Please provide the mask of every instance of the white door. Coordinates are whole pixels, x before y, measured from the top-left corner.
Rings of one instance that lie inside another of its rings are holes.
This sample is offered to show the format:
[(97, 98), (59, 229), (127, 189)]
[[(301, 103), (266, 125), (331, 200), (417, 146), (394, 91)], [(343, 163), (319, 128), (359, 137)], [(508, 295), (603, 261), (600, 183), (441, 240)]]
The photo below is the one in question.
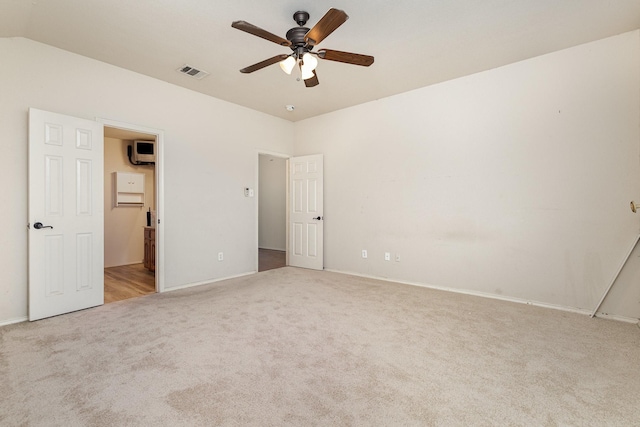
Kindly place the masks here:
[(103, 126), (96, 122), (43, 111), (31, 108), (29, 112), (29, 255), (29, 320), (36, 320), (103, 304), (104, 300), (103, 241)]
[(319, 270), (323, 270), (323, 155), (311, 155), (310, 156), (294, 157), (290, 159), (290, 180), (289, 184), (290, 192), (290, 210), (289, 215), (290, 227), (289, 234), (290, 238), (289, 247), (289, 265), (293, 266)]

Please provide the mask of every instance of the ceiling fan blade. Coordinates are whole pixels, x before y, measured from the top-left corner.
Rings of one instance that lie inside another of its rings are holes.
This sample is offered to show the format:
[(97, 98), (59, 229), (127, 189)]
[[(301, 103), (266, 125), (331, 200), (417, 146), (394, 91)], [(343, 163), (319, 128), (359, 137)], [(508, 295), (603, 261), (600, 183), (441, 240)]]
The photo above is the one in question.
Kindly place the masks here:
[(251, 73), (258, 70), (286, 59), (290, 55), (281, 54), (252, 65), (244, 68), (239, 71), (242, 73)]
[(312, 46), (319, 44), (323, 40), (346, 21), (350, 17), (343, 11), (332, 7), (320, 20), (305, 36), (305, 42)]
[(248, 33), (254, 35), (283, 46), (290, 46), (291, 42), (290, 41), (278, 36), (245, 21), (234, 21), (231, 26), (235, 28)]
[(374, 57), (372, 56), (326, 49), (322, 49), (318, 51), (318, 57), (322, 59), (356, 65), (365, 66), (370, 66), (374, 61)]
[(313, 72), (313, 77), (305, 80), (304, 81), (306, 87), (313, 87), (318, 85), (319, 83), (319, 81), (315, 69)]

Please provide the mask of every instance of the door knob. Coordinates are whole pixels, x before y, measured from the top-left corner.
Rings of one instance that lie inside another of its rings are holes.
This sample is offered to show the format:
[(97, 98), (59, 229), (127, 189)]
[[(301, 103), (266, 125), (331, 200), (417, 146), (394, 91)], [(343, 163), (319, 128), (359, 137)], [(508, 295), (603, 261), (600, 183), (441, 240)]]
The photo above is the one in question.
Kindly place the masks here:
[(314, 220), (321, 220), (324, 218), (320, 216), (312, 218)]
[(38, 222), (34, 223), (34, 228), (37, 229), (49, 228), (53, 229), (53, 227), (51, 226), (44, 226), (41, 222)]

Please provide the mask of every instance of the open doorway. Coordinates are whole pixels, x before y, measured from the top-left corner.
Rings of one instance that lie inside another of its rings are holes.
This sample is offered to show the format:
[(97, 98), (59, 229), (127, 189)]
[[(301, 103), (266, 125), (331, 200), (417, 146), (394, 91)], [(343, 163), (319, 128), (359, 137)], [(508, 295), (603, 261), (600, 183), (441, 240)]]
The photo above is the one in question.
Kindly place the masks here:
[[(131, 130), (105, 126), (104, 133), (104, 303), (110, 303), (157, 292), (156, 279), (156, 234), (155, 221), (157, 209), (157, 193), (155, 159), (148, 156), (143, 159), (135, 156), (137, 141), (147, 141), (149, 147), (155, 147), (157, 136)], [(153, 156), (157, 153), (157, 149), (151, 149)]]
[(258, 272), (279, 268), (286, 266), (286, 206), (287, 158), (275, 155), (260, 153), (258, 165), (259, 170), (258, 195)]

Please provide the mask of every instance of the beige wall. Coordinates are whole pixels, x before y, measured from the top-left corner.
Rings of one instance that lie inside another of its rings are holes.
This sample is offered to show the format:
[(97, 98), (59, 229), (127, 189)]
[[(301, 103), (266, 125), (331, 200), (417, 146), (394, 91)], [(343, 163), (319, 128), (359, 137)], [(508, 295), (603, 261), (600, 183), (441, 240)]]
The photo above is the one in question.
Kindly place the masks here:
[[(639, 231), (640, 215), (631, 213), (628, 202), (640, 199), (640, 34), (639, 30), (295, 123), (295, 155), (323, 153), (325, 161), (325, 268), (485, 295), (589, 311), (594, 308)], [(635, 252), (602, 311), (629, 318), (640, 318), (640, 260)], [(400, 256), (400, 262), (384, 261), (384, 251)], [(361, 258), (361, 249), (368, 249), (368, 259)]]
[[(153, 165), (147, 165), (135, 166), (130, 163), (127, 154), (127, 147), (132, 145), (132, 141), (112, 138), (105, 138), (104, 151), (104, 182), (105, 186), (104, 197), (104, 258), (105, 267), (118, 266), (142, 262), (144, 249), (143, 228), (146, 224), (146, 213), (148, 209), (155, 210), (155, 204), (154, 200), (155, 194), (155, 169)], [(113, 172), (132, 172), (145, 174), (145, 207), (114, 207), (113, 201), (114, 185)]]
[[(245, 198), (243, 188), (257, 186), (257, 151), (293, 154), (293, 123), (132, 72), (23, 38), (0, 38), (0, 58), (11, 67), (0, 66), (0, 133), (3, 142), (0, 146), (0, 189), (3, 202), (12, 208), (0, 210), (0, 222), (6, 227), (0, 238), (0, 324), (25, 319), (27, 314), (28, 271), (27, 266), (27, 182), (28, 108), (32, 107), (92, 120), (100, 118), (161, 130), (164, 136), (164, 240), (165, 247), (164, 286), (168, 289), (254, 272), (257, 264), (257, 198)], [(225, 252), (224, 261), (217, 262), (217, 252)]]
[[(640, 31), (636, 31), (295, 123), (295, 124), (22, 38), (0, 39), (0, 57), (12, 67), (0, 67), (0, 132), (4, 142), (0, 147), (0, 196), (9, 209), (0, 210), (0, 222), (6, 227), (0, 238), (0, 324), (26, 318), (27, 309), (27, 110), (32, 107), (90, 119), (107, 118), (165, 131), (165, 276), (167, 289), (252, 272), (257, 264), (255, 248), (258, 224), (256, 198), (244, 198), (243, 189), (258, 184), (256, 152), (263, 151), (291, 154), (299, 155), (323, 153), (325, 161), (325, 266), (330, 269), (560, 307), (590, 310), (595, 306), (640, 228), (640, 216), (629, 211), (629, 201), (640, 199)], [(630, 318), (640, 318), (640, 259), (635, 251), (603, 308), (607, 313)], [(387, 251), (401, 261), (383, 261)], [(225, 253), (225, 262), (214, 261), (220, 251)], [(364, 248), (370, 252), (366, 260), (359, 255)]]

